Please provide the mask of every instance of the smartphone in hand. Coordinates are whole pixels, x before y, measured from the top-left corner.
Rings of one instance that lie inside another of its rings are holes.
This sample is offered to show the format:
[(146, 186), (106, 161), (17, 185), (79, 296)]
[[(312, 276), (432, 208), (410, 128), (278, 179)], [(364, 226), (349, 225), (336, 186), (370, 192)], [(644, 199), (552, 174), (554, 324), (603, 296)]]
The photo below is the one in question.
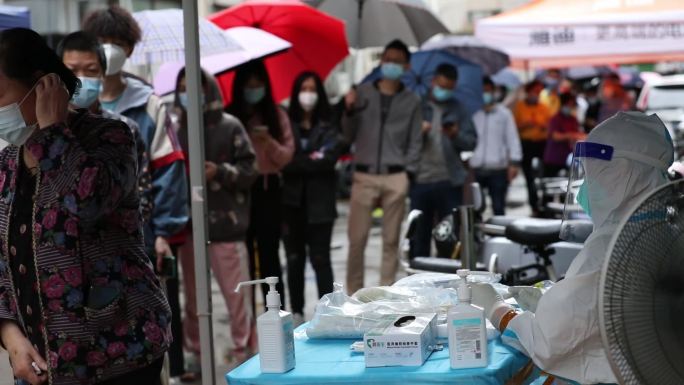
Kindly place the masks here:
[(268, 126), (264, 125), (257, 125), (252, 127), (252, 133), (257, 134), (264, 134), (268, 133)]

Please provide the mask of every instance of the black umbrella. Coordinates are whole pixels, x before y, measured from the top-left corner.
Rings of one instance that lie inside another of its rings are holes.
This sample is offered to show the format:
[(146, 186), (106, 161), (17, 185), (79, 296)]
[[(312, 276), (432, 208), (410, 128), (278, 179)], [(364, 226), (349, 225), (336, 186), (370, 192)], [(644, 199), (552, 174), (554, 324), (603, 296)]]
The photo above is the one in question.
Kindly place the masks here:
[(510, 65), (509, 56), (501, 51), (486, 45), (480, 40), (473, 36), (467, 35), (439, 35), (432, 38), (422, 45), (421, 50), (427, 50), (444, 49), (464, 59), (481, 66), (485, 74), (489, 75), (493, 75)]
[(440, 33), (448, 33), (447, 29), (437, 17), (425, 7), (422, 1), (416, 0), (305, 0), (305, 2), (335, 17), (345, 20), (346, 24), (346, 31), (349, 45), (356, 48), (379, 47), (383, 46), (392, 39), (400, 39), (410, 46), (418, 46), (431, 37)]

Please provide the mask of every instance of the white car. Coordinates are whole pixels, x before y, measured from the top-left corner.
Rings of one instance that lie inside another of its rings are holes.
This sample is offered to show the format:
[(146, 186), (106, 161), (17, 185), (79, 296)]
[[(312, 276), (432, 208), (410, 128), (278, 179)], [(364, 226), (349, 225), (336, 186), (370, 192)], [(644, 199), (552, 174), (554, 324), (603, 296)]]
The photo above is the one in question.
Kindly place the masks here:
[(684, 155), (684, 75), (673, 75), (669, 76), (655, 76), (648, 79), (645, 84), (638, 98), (636, 106), (640, 110), (648, 114), (656, 113), (664, 123), (668, 129), (673, 139), (675, 147), (680, 156)]

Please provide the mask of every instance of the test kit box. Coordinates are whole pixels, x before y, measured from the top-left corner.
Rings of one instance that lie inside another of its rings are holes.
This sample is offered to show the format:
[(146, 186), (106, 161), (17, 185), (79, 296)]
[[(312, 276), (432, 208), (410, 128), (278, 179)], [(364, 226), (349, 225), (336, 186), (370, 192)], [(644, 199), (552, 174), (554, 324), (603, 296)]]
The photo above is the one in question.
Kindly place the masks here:
[(430, 355), (435, 344), (436, 330), (436, 313), (422, 313), (410, 315), (389, 315), (377, 326), (364, 334), (364, 354), (366, 367), (405, 366), (421, 366)]

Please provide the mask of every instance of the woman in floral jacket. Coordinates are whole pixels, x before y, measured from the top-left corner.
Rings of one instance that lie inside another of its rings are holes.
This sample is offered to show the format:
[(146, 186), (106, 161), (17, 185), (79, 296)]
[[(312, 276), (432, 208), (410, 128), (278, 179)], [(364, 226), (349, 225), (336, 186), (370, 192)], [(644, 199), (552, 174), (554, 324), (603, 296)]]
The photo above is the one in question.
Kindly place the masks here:
[(68, 102), (79, 82), (35, 32), (25, 29), (11, 29), (0, 32), (0, 137), (12, 144), (0, 153), (0, 340), (8, 351), (15, 377), (33, 384), (158, 384), (162, 357), (170, 342), (169, 307), (144, 250), (137, 187), (136, 151), (130, 129), (120, 122), (97, 117), (84, 111), (75, 112), (68, 110)]

